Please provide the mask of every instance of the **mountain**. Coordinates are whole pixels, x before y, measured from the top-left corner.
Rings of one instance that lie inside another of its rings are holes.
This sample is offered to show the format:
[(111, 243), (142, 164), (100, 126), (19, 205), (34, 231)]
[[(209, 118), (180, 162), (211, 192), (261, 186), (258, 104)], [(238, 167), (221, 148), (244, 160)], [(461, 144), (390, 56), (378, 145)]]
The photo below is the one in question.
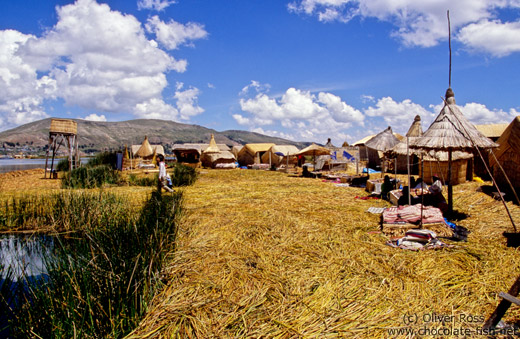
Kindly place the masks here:
[[(125, 145), (140, 144), (147, 135), (151, 144), (162, 144), (168, 150), (173, 144), (184, 143), (208, 143), (212, 134), (214, 134), (216, 142), (230, 146), (251, 143), (263, 143), (290, 144), (300, 148), (307, 147), (311, 143), (296, 142), (280, 138), (272, 137), (252, 132), (233, 130), (219, 132), (199, 125), (184, 124), (171, 121), (148, 119), (140, 119), (117, 122), (100, 122), (72, 119), (78, 123), (78, 144), (80, 149), (86, 151), (117, 150)], [(49, 118), (22, 125), (10, 130), (0, 132), (0, 145), (5, 147), (24, 146), (35, 148), (42, 148), (47, 145), (51, 118)]]

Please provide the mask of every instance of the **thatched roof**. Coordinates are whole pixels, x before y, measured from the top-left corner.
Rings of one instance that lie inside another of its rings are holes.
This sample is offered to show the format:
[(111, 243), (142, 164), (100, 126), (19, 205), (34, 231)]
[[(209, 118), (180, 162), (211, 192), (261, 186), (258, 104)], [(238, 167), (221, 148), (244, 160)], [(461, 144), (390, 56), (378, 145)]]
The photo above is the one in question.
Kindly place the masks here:
[(342, 147), (349, 147), (349, 145), (347, 141), (344, 141), (342, 145)]
[(234, 155), (229, 151), (223, 151), (219, 152), (214, 152), (206, 153), (205, 151), (201, 157), (201, 161), (204, 163), (209, 163), (213, 164), (216, 162), (234, 162), (236, 159)]
[(264, 152), (268, 151), (271, 147), (275, 145), (274, 143), (249, 143), (251, 144), (247, 144), (239, 151), (242, 152), (246, 152), (246, 151), (252, 154), (255, 154), (259, 152)]
[[(377, 135), (369, 135), (353, 143), (352, 146), (361, 146), (366, 145), (366, 141), (367, 142), (376, 136)], [(403, 140), (404, 138), (403, 136), (397, 133), (393, 133), (394, 136), (399, 140)]]
[(217, 145), (215, 141), (214, 136), (215, 135), (211, 134), (211, 137), (209, 145), (203, 152), (206, 153), (217, 153), (221, 152), (220, 148)]
[(274, 145), (268, 150), (273, 153), (279, 152), (285, 155), (293, 155), (299, 152), (299, 150), (296, 146), (292, 145)]
[(175, 144), (171, 147), (174, 152), (177, 151), (192, 152), (196, 152), (200, 155), (202, 152), (201, 146), (197, 144)]
[(153, 155), (154, 151), (151, 146), (148, 140), (148, 138), (146, 135), (145, 138), (139, 149), (134, 153), (134, 156), (139, 157), (148, 157), (152, 155)]
[(475, 126), (479, 132), (480, 132), (485, 136), (489, 138), (500, 138), (500, 137), (504, 132), (508, 126), (510, 124), (504, 123), (502, 124), (491, 124), (475, 125)]
[[(163, 154), (164, 156), (164, 149), (162, 145), (150, 145), (152, 149), (152, 155), (155, 150), (156, 154)], [(137, 150), (138, 151), (141, 147), (143, 145), (139, 144), (137, 145), (131, 145), (130, 150), (131, 153), (133, 157), (136, 157)]]
[(408, 131), (406, 134), (407, 137), (419, 137), (423, 135), (423, 132), (421, 122), (421, 117), (418, 115), (416, 115), (413, 122)]
[(384, 152), (392, 148), (399, 143), (399, 139), (395, 137), (390, 126), (388, 128), (381, 132), (371, 139), (365, 143), (365, 146), (376, 150)]
[[(506, 151), (511, 150), (517, 154), (520, 154), (520, 116), (516, 116), (513, 120), (508, 126), (505, 130), (500, 137), (497, 142), (499, 144), (498, 148), (494, 152), (496, 157), (500, 158)], [(494, 157), (490, 157), (490, 164), (492, 167), (495, 163)]]
[(315, 156), (324, 155), (330, 155), (331, 152), (330, 149), (317, 145), (313, 143), (309, 146), (301, 150), (300, 152), (296, 153), (296, 155), (311, 155)]
[(236, 146), (232, 146), (232, 150), (231, 151), (235, 156), (236, 157), (240, 151), (244, 146), (242, 145), (234, 145)]
[[(202, 152), (206, 150), (210, 145), (211, 144), (203, 143), (185, 143), (184, 145), (187, 147), (198, 147), (201, 151)], [(220, 151), (228, 151), (231, 149), (225, 144), (216, 144)], [(177, 146), (179, 144), (177, 144), (173, 146)]]
[(427, 149), (444, 150), (452, 149), (457, 150), (465, 150), (472, 149), (476, 146), (483, 148), (498, 147), (495, 143), (478, 131), (464, 116), (455, 102), (453, 92), (450, 87), (446, 93), (446, 102), (443, 108), (435, 120), (430, 126), (423, 136), (413, 140), (412, 147)]
[(334, 148), (336, 147), (332, 144), (331, 139), (332, 138), (328, 138), (327, 143), (323, 146), (325, 147), (330, 148)]

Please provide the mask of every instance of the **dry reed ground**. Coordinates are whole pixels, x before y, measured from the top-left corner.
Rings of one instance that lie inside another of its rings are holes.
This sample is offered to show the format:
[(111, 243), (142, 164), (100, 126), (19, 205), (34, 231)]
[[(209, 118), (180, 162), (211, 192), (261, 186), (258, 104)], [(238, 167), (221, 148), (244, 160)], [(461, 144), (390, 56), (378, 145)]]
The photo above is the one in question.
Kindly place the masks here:
[[(195, 185), (185, 189), (186, 211), (177, 240), (177, 250), (165, 272), (168, 285), (156, 296), (146, 317), (130, 337), (149, 338), (231, 338), (240, 337), (283, 338), (390, 337), (387, 329), (397, 327), (421, 328), (460, 327), (476, 330), (499, 303), (498, 292), (508, 290), (520, 272), (518, 249), (507, 248), (501, 232), (513, 230), (501, 203), (477, 191), (478, 183), (467, 183), (454, 187), (455, 209), (471, 215), (459, 223), (472, 231), (467, 243), (457, 243), (455, 248), (414, 252), (388, 247), (385, 236), (377, 233), (379, 216), (365, 212), (370, 206), (388, 206), (385, 201), (353, 199), (357, 195), (367, 195), (362, 189), (340, 187), (315, 179), (289, 177), (283, 173), (248, 170), (203, 170)], [(520, 308), (512, 306), (503, 319), (508, 322), (519, 322)], [(434, 314), (453, 318), (446, 323), (432, 322), (428, 315)], [(520, 207), (509, 205), (516, 220), (520, 220)], [(416, 322), (410, 325), (404, 321), (406, 315), (416, 315)]]

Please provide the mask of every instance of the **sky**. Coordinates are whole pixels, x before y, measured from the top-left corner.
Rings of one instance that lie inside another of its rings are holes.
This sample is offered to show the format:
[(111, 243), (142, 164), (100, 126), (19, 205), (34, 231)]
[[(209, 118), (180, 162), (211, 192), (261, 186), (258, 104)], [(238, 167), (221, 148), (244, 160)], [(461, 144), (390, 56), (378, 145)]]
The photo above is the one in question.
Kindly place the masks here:
[(0, 0), (0, 131), (49, 117), (74, 118), (98, 121), (120, 121), (143, 118), (168, 120), (199, 125), (221, 131), (234, 129), (251, 131), (292, 140), (325, 143), (329, 137), (335, 145), (353, 142), (391, 126), (394, 132), (405, 134), (418, 114), (425, 130), (442, 109), (443, 97), (450, 83), (449, 68), (448, 9), (451, 29), (451, 83), (457, 103), (467, 118), (475, 124), (508, 123), (520, 113), (520, 0), (129, 0), (26, 0), (22, 1)]

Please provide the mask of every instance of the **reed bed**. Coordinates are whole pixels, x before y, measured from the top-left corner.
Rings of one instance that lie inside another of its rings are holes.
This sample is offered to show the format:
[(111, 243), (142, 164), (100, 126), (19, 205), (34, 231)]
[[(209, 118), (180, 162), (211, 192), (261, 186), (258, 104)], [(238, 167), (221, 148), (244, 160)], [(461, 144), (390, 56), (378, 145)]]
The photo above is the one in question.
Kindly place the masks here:
[[(499, 303), (499, 291), (507, 291), (519, 274), (520, 260), (518, 249), (506, 247), (502, 232), (512, 229), (501, 203), (480, 192), (476, 183), (459, 184), (454, 190), (455, 208), (470, 216), (457, 222), (471, 231), (468, 242), (455, 243), (453, 248), (414, 252), (392, 248), (384, 244), (389, 239), (379, 232), (379, 216), (365, 212), (368, 208), (389, 206), (386, 201), (354, 199), (367, 194), (362, 189), (336, 186), (317, 179), (289, 177), (284, 173), (247, 170), (206, 170), (201, 172), (198, 181), (184, 191), (186, 214), (179, 226), (176, 251), (165, 271), (167, 286), (154, 299), (149, 312), (140, 325), (128, 338), (232, 338), (240, 337), (269, 338), (344, 338), (391, 337), (389, 330), (396, 328), (420, 328), (463, 327), (475, 331)], [(520, 321), (520, 308), (511, 307), (504, 318), (509, 324)], [(451, 323), (428, 321), (429, 315), (453, 316)], [(514, 218), (520, 220), (519, 206), (510, 205)], [(415, 315), (417, 321), (411, 324), (404, 321), (406, 315)]]

